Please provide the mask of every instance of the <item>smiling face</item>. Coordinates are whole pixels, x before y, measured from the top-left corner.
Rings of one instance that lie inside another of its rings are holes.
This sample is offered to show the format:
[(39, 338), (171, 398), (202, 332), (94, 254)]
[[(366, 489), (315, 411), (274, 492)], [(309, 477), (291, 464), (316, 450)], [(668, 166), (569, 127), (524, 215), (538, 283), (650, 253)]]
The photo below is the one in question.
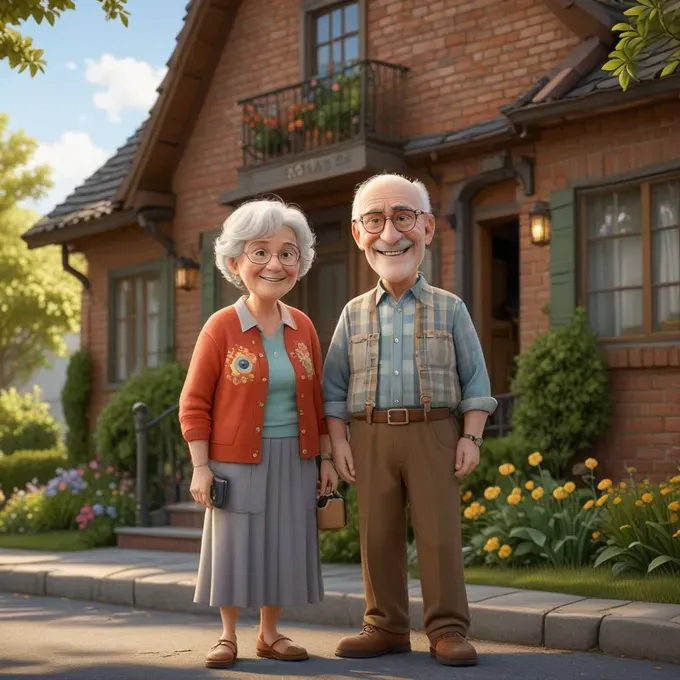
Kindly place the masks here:
[(290, 227), (283, 226), (271, 237), (246, 242), (243, 254), (237, 258), (226, 261), (230, 270), (239, 276), (250, 294), (266, 301), (279, 300), (293, 288), (299, 276), (300, 256), (295, 233)]
[[(406, 210), (415, 211), (424, 209), (420, 194), (414, 185), (405, 178), (392, 176), (376, 178), (361, 192), (359, 204), (359, 215), (363, 216), (363, 224), (359, 219), (353, 222), (353, 236), (358, 246), (365, 252), (368, 263), (389, 288), (407, 290), (415, 281), (419, 267), (424, 257), (426, 246), (430, 244), (434, 235), (434, 217), (430, 214), (421, 214), (416, 217), (415, 227), (404, 234), (396, 228), (408, 222), (408, 217), (399, 211)], [(380, 233), (370, 233), (372, 219), (387, 216), (383, 229)]]

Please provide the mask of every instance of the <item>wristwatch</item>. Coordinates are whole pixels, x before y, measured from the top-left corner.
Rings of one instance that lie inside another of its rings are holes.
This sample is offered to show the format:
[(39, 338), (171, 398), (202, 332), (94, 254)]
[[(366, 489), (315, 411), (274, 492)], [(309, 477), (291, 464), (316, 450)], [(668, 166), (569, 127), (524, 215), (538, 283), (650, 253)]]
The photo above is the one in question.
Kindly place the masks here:
[(480, 437), (478, 437), (471, 434), (465, 433), (464, 433), (460, 435), (462, 438), (466, 438), (471, 440), (472, 441), (480, 448), (484, 440)]

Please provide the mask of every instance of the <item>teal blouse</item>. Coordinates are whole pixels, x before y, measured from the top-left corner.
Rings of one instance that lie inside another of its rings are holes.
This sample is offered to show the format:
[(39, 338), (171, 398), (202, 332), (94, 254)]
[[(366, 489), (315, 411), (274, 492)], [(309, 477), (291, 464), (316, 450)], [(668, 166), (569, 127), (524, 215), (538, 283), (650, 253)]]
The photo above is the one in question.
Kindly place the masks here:
[(265, 413), (263, 437), (268, 438), (298, 437), (298, 420), (296, 394), (296, 382), (294, 370), (289, 358), (284, 344), (283, 325), (280, 325), (275, 335), (270, 337), (262, 336), (264, 346), (269, 369), (269, 384), (265, 407)]

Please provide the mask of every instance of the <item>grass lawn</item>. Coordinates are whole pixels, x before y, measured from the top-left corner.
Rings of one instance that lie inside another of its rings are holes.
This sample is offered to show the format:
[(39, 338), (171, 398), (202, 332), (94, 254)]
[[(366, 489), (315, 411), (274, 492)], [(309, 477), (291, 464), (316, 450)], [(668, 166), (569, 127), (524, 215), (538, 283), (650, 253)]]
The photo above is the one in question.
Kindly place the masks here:
[(89, 549), (83, 539), (81, 531), (58, 531), (40, 534), (0, 534), (0, 548), (52, 551), (75, 551)]
[(651, 575), (644, 578), (626, 578), (614, 576), (609, 569), (588, 567), (580, 568), (551, 568), (497, 569), (486, 567), (473, 567), (465, 569), (465, 579), (467, 584), (492, 585), (564, 593), (587, 597), (680, 604), (679, 575)]

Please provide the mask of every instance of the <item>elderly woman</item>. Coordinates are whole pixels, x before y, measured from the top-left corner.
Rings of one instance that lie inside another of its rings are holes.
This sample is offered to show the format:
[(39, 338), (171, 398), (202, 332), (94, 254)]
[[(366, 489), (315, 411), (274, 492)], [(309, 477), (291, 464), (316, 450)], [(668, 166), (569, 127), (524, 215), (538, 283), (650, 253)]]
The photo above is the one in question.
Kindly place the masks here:
[[(179, 417), (184, 438), (189, 444), (194, 469), (191, 486), (192, 498), (206, 507), (195, 602), (221, 607), (222, 634), (205, 659), (208, 668), (229, 668), (237, 658), (236, 625), (240, 607), (259, 607), (261, 616), (256, 652), (261, 657), (288, 661), (308, 659), (307, 652), (277, 630), (281, 606), (319, 603), (323, 598), (316, 517), (317, 485), (321, 494), (336, 490), (338, 477), (332, 465), (321, 391), (322, 358), (318, 336), (308, 316), (280, 301), (310, 269), (314, 256), (314, 236), (302, 212), (279, 201), (261, 200), (243, 204), (225, 222), (215, 245), (216, 263), (225, 278), (248, 292), (235, 303), (213, 314), (199, 334), (180, 399)], [(209, 492), (214, 478), (227, 480), (225, 509), (212, 508)], [(316, 456), (321, 456), (319, 487)]]

